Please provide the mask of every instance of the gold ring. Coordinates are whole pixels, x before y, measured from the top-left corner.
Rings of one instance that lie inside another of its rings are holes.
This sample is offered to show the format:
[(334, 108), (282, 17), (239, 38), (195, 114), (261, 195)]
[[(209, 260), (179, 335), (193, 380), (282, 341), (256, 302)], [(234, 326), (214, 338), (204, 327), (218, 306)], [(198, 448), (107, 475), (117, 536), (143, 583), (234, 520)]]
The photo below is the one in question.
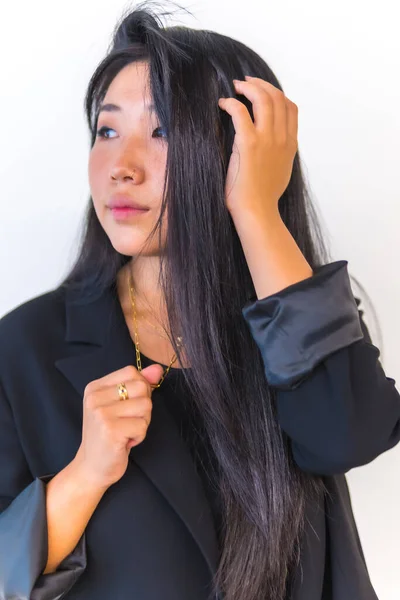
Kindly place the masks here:
[(120, 400), (125, 400), (129, 398), (128, 393), (125, 383), (121, 383), (117, 386), (119, 397), (120, 395)]

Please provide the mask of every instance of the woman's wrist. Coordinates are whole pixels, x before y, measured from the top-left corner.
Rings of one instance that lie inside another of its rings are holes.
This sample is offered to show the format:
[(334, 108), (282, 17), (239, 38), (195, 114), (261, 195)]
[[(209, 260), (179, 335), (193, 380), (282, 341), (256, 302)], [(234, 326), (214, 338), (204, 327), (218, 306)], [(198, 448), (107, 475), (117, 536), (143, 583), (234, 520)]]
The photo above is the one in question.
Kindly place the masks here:
[(71, 474), (71, 477), (76, 483), (77, 488), (80, 489), (85, 496), (88, 494), (93, 495), (98, 495), (102, 496), (110, 486), (100, 483), (93, 474), (91, 474), (87, 471), (78, 450), (78, 453), (67, 467)]

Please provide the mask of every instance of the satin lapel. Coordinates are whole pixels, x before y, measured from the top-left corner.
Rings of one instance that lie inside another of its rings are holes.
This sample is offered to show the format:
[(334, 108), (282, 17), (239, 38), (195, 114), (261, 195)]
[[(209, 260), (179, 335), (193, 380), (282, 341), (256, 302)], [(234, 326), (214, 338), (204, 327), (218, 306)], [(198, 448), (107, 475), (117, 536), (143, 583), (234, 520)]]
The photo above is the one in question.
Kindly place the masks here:
[[(158, 490), (163, 495), (185, 524), (202, 552), (212, 574), (216, 571), (218, 556), (218, 545), (211, 511), (200, 479), (196, 471), (190, 452), (181, 438), (173, 418), (163, 404), (162, 386), (152, 393), (153, 404), (152, 417), (145, 440), (137, 446), (131, 449), (130, 459), (137, 463)], [(108, 289), (98, 298), (89, 302), (77, 304), (72, 302), (74, 295), (69, 292), (66, 297), (66, 342), (74, 355), (57, 359), (55, 365), (71, 383), (83, 399), (85, 386), (91, 381), (130, 364), (136, 365), (134, 346), (116, 293), (113, 287)]]

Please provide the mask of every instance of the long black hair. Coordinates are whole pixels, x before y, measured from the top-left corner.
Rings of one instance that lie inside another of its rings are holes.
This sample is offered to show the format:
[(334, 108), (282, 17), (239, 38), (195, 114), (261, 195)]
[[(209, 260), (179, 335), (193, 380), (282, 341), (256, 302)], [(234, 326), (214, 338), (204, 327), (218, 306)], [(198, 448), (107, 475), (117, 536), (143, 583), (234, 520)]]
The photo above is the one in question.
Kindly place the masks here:
[[(260, 77), (282, 90), (278, 79), (263, 59), (243, 43), (215, 32), (179, 26), (164, 26), (160, 15), (145, 1), (123, 14), (114, 31), (111, 46), (90, 80), (85, 98), (85, 109), (93, 147), (96, 136), (98, 108), (112, 80), (124, 66), (137, 61), (148, 63), (151, 95), (160, 123), (168, 130), (168, 151), (165, 182), (160, 216), (148, 239), (158, 232), (161, 244), (161, 222), (167, 209), (168, 227), (165, 249), (161, 257), (160, 284), (164, 290), (172, 345), (179, 358), (181, 351), (175, 341), (178, 335), (183, 335), (185, 356), (192, 367), (181, 371), (204, 422), (204, 433), (213, 453), (216, 468), (209, 474), (219, 492), (223, 509), (224, 525), (221, 534), (221, 555), (214, 583), (227, 600), (282, 600), (287, 592), (292, 570), (298, 562), (306, 500), (317, 501), (325, 492), (324, 479), (302, 471), (294, 462), (287, 437), (277, 423), (274, 390), (268, 387), (261, 355), (242, 316), (243, 305), (256, 294), (239, 238), (225, 204), (224, 191), (226, 172), (235, 134), (231, 117), (217, 106), (219, 96), (235, 96), (232, 78), (243, 79), (246, 74)], [(98, 220), (90, 196), (77, 260), (61, 285), (80, 287), (96, 294), (115, 282), (118, 271), (133, 257), (120, 254), (113, 247)], [(331, 260), (316, 210), (310, 199), (297, 151), (289, 184), (279, 201), (280, 215), (312, 269)], [(252, 116), (252, 105), (244, 96), (240, 96)]]

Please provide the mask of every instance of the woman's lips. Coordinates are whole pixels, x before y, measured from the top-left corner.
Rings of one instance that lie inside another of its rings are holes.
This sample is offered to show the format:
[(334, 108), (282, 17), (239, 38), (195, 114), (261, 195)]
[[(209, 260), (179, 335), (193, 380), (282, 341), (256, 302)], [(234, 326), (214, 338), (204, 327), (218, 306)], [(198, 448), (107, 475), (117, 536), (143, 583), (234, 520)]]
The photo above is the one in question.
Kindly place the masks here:
[(125, 220), (134, 217), (142, 215), (148, 212), (150, 209), (140, 209), (134, 208), (127, 206), (122, 207), (113, 207), (110, 209), (113, 215), (116, 220)]

